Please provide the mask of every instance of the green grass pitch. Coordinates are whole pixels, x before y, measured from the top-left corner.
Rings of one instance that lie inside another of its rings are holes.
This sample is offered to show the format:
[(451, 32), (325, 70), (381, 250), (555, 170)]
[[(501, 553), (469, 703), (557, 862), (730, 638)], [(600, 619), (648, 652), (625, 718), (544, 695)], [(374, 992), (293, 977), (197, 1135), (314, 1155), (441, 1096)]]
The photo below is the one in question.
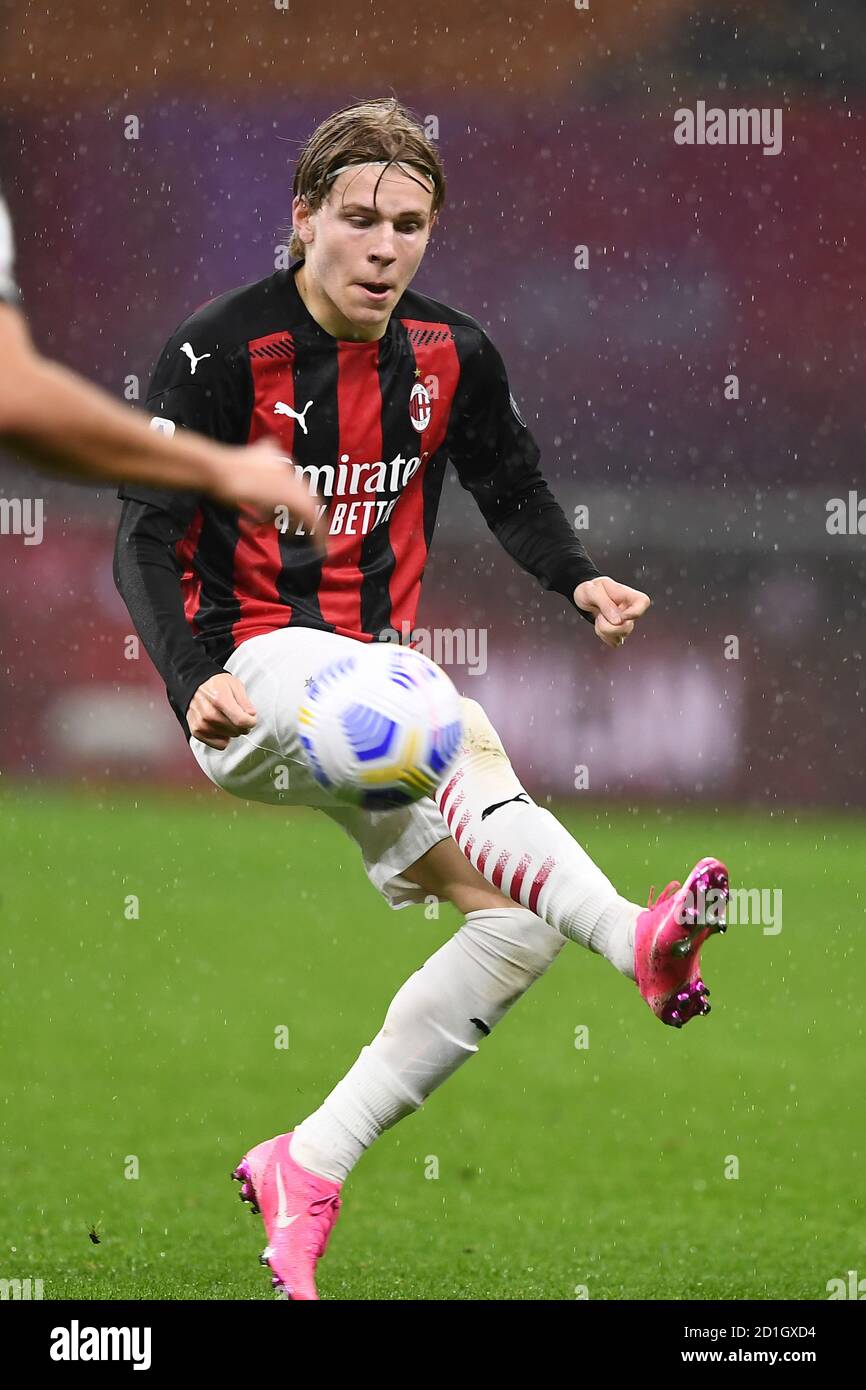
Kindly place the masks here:
[[(783, 928), (777, 936), (744, 924), (709, 942), (702, 957), (714, 1011), (677, 1032), (655, 1021), (634, 988), (600, 959), (570, 945), (458, 1073), (366, 1154), (345, 1186), (343, 1209), (319, 1272), (320, 1295), (332, 1299), (573, 1299), (583, 1286), (591, 1299), (825, 1299), (827, 1281), (864, 1266), (863, 1162), (864, 821), (811, 814), (676, 813), (581, 804), (558, 813), (623, 893), (642, 902), (709, 850), (728, 861), (733, 884), (783, 889)], [(209, 791), (181, 797), (17, 790), (2, 797), (4, 869), (0, 908), (4, 1093), (0, 1113), (0, 1160), (6, 1180), (0, 1219), (0, 1278), (42, 1278), (45, 1298), (271, 1299), (268, 1276), (255, 1259), (265, 1239), (228, 1176), (246, 1148), (295, 1124), (315, 1107), (378, 1030), (395, 990), (462, 921), (450, 906), (429, 921), (420, 907), (392, 913), (367, 882), (354, 844), (316, 812), (259, 808)], [(138, 920), (124, 915), (129, 895), (139, 898)], [(289, 1048), (274, 1047), (279, 1026), (288, 1028)], [(579, 1025), (588, 1028), (588, 1048), (574, 1046)]]

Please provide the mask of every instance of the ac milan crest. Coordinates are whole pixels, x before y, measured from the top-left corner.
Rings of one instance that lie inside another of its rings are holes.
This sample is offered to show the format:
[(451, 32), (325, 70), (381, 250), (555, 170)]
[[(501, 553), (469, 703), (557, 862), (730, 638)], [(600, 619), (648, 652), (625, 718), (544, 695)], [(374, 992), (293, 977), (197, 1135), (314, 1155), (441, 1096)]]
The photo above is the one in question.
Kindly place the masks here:
[(419, 432), (423, 432), (430, 421), (432, 410), (431, 397), (425, 386), (417, 381), (413, 386), (410, 397), (409, 408), (410, 418), (413, 426)]

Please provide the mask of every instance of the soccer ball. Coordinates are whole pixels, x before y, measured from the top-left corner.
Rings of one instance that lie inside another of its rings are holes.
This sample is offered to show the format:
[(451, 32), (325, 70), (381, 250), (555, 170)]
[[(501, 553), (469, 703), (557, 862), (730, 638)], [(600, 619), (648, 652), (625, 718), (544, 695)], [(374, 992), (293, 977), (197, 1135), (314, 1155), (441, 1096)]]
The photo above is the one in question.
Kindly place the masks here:
[(420, 652), (395, 645), (373, 642), (327, 665), (316, 674), (305, 693), (298, 715), (300, 739), (315, 780), (345, 801), (373, 811), (403, 806), (432, 793), (456, 758), (463, 732), (460, 698), (447, 674)]

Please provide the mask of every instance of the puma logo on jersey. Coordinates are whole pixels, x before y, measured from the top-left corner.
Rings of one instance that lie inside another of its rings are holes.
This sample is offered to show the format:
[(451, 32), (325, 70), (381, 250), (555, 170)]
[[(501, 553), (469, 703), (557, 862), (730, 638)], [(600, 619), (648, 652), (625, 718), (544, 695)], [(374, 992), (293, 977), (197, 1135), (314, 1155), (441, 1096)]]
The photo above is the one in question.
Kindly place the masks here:
[(314, 401), (310, 400), (305, 406), (302, 412), (298, 413), (290, 406), (278, 400), (274, 407), (274, 414), (288, 416), (299, 422), (305, 435), (309, 435), (304, 416)]
[(186, 342), (181, 345), (180, 352), (189, 358), (191, 369), (191, 375), (195, 375), (196, 370), (198, 363), (206, 358), (210, 358), (212, 354), (206, 353), (199, 357), (196, 356), (190, 342)]

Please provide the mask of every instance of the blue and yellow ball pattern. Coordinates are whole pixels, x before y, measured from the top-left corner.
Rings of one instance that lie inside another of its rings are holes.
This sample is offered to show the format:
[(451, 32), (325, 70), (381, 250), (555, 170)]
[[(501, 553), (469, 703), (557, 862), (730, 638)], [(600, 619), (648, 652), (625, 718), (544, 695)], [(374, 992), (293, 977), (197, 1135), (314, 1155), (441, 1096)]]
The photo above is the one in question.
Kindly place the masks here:
[(342, 801), (372, 810), (396, 808), (433, 794), (456, 758), (464, 731), (459, 695), (447, 674), (419, 651), (384, 643), (358, 644), (359, 650), (328, 664), (314, 676), (298, 712), (300, 739), (313, 777)]

